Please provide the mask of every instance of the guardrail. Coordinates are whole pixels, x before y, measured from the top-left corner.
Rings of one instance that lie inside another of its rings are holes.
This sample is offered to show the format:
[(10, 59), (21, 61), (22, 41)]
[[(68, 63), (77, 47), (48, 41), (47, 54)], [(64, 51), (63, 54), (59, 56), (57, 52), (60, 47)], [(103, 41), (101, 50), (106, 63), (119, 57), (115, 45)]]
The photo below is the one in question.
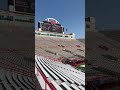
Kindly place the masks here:
[[(36, 65), (35, 67), (37, 70), (36, 76), (37, 74), (37, 77), (39, 73), (40, 74), (45, 82), (45, 90), (55, 90), (54, 88), (47, 79), (44, 75), (39, 69)], [(49, 88), (50, 88), (51, 89), (49, 89)]]

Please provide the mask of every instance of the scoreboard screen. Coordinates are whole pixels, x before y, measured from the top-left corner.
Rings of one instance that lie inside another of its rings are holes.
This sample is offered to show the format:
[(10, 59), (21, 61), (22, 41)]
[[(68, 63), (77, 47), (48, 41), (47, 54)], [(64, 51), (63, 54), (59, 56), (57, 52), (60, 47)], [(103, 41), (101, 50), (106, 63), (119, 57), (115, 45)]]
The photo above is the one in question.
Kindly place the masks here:
[(61, 26), (57, 24), (56, 24), (52, 26), (52, 32), (55, 32), (62, 33), (62, 31), (63, 31)]
[(43, 21), (44, 22), (40, 23), (40, 27), (42, 30), (43, 31), (47, 31), (54, 32), (63, 33), (64, 32), (64, 28), (59, 24), (51, 24), (51, 22)]
[(23, 12), (28, 13), (35, 13), (35, 0), (15, 0), (15, 11)]
[(51, 24), (48, 22), (44, 22), (40, 24), (42, 25), (40, 26), (43, 31), (50, 31), (51, 27)]

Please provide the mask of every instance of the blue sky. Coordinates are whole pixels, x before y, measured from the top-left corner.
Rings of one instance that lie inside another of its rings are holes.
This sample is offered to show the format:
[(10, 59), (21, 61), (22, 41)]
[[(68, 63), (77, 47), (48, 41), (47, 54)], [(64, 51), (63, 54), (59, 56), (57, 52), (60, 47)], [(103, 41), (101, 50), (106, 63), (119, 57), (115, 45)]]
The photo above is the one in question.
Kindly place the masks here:
[(36, 0), (35, 5), (35, 29), (37, 29), (38, 21), (42, 21), (46, 19), (47, 18), (54, 18), (60, 22), (58, 23), (61, 23), (65, 28), (65, 30), (67, 27), (68, 31), (66, 32), (66, 30), (65, 31), (65, 33), (71, 33), (75, 33), (76, 34), (76, 38), (85, 38), (85, 0)]
[(96, 27), (101, 30), (102, 29), (107, 29), (120, 30), (120, 0), (86, 0), (86, 16), (95, 16), (96, 22)]

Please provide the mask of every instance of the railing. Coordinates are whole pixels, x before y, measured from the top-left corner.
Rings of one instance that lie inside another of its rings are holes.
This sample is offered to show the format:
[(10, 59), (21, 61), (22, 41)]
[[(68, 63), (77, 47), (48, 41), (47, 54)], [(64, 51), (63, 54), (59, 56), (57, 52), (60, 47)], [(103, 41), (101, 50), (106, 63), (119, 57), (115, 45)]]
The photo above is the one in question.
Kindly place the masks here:
[(47, 79), (44, 75), (39, 69), (36, 65), (35, 67), (37, 71), (36, 73), (36, 77), (39, 76), (39, 73), (41, 77), (42, 75), (42, 77), (45, 82), (45, 88), (44, 86), (45, 90), (56, 90), (54, 88)]

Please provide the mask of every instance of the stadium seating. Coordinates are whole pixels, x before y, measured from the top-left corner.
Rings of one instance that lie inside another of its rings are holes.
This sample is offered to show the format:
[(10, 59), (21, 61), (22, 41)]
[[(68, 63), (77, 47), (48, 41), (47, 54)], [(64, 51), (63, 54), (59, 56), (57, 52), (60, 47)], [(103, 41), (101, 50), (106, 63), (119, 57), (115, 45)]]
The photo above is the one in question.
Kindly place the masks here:
[[(87, 77), (86, 78), (87, 82), (91, 81), (92, 83), (87, 84), (88, 88), (94, 86), (94, 87), (96, 90), (98, 86), (98, 83), (95, 82), (99, 82), (99, 89), (100, 87), (100, 85), (104, 87), (102, 90), (108, 90), (104, 88), (108, 86), (104, 85), (109, 82), (109, 84), (112, 83), (111, 87), (112, 86), (116, 85), (115, 83), (119, 84), (120, 73), (120, 69), (119, 71), (120, 65), (120, 42), (119, 42), (114, 39), (112, 39), (104, 34), (103, 35), (104, 31), (102, 33), (95, 31), (97, 32), (91, 32), (87, 31), (86, 34), (86, 43), (87, 41), (86, 48), (87, 46), (86, 51), (87, 56), (86, 54), (87, 63), (85, 64), (90, 64), (89, 65), (91, 67), (88, 67), (88, 65), (87, 66), (86, 68), (87, 68), (86, 75)], [(92, 90), (93, 88), (91, 89), (86, 89), (88, 90)], [(100, 78), (98, 77), (101, 76), (102, 78)], [(103, 76), (107, 76), (108, 77), (105, 77)], [(96, 78), (96, 79), (94, 78), (95, 76)], [(103, 80), (103, 77), (105, 78)], [(92, 84), (91, 85), (91, 86), (88, 85)], [(112, 78), (107, 78), (110, 77)]]
[[(64, 64), (60, 62), (55, 61), (48, 59), (47, 59), (42, 56), (40, 56), (36, 55), (35, 58), (35, 65), (38, 69), (38, 71), (36, 71), (36, 77), (37, 77), (42, 88), (43, 89), (45, 89), (45, 80), (42, 79), (44, 76), (48, 82), (54, 87), (54, 90), (85, 90), (85, 73), (82, 72), (77, 70), (71, 66), (66, 64)], [(49, 86), (49, 84), (46, 89), (50, 90), (52, 90), (47, 88), (51, 88)], [(41, 75), (37, 75), (38, 72), (42, 74)], [(43, 77), (40, 76), (44, 75), (43, 76)]]
[(7, 52), (9, 53), (1, 53), (0, 56), (0, 64), (1, 62), (0, 68), (2, 68), (8, 71), (12, 71), (17, 73), (25, 75), (33, 78), (34, 76), (34, 60), (27, 60), (27, 58), (20, 56), (22, 55), (16, 55), (15, 53), (11, 53)]
[(105, 31), (101, 31), (99, 32), (110, 38), (119, 42), (120, 42), (120, 38), (119, 40), (120, 36), (120, 30), (103, 30)]
[[(39, 55), (47, 57), (45, 58), (49, 57), (54, 58), (52, 59), (57, 60), (58, 58), (65, 57), (67, 58), (71, 57), (78, 58), (79, 55), (84, 57), (85, 55), (85, 45), (82, 41), (81, 43), (80, 40), (74, 39), (67, 39), (63, 38), (49, 37), (45, 36), (35, 35), (35, 51), (36, 55)], [(80, 48), (81, 50), (81, 51), (79, 50)]]
[[(86, 58), (90, 59), (87, 61), (92, 64), (94, 64), (99, 67), (101, 67), (105, 69), (110, 70), (114, 72), (115, 71), (116, 73), (120, 73), (117, 68), (120, 68), (120, 65), (118, 64), (120, 61), (120, 47), (119, 49), (120, 43), (116, 41), (109, 38), (103, 34), (102, 34), (98, 32), (87, 32), (86, 43), (87, 41), (86, 47), (89, 47), (89, 51), (86, 50), (87, 56)], [(96, 51), (100, 51), (98, 52), (96, 54)], [(87, 39), (88, 38), (90, 39)]]
[(1, 51), (0, 54), (0, 90), (33, 90), (35, 89), (35, 85), (34, 76), (35, 78), (34, 71), (34, 59), (32, 59), (28, 57), (26, 57), (26, 55), (17, 54), (20, 52), (16, 51), (11, 52), (7, 51)]
[(35, 84), (33, 83), (35, 83), (33, 79), (31, 77), (27, 77), (23, 75), (8, 71), (4, 70), (5, 69), (0, 69), (0, 90), (31, 90), (35, 89)]

